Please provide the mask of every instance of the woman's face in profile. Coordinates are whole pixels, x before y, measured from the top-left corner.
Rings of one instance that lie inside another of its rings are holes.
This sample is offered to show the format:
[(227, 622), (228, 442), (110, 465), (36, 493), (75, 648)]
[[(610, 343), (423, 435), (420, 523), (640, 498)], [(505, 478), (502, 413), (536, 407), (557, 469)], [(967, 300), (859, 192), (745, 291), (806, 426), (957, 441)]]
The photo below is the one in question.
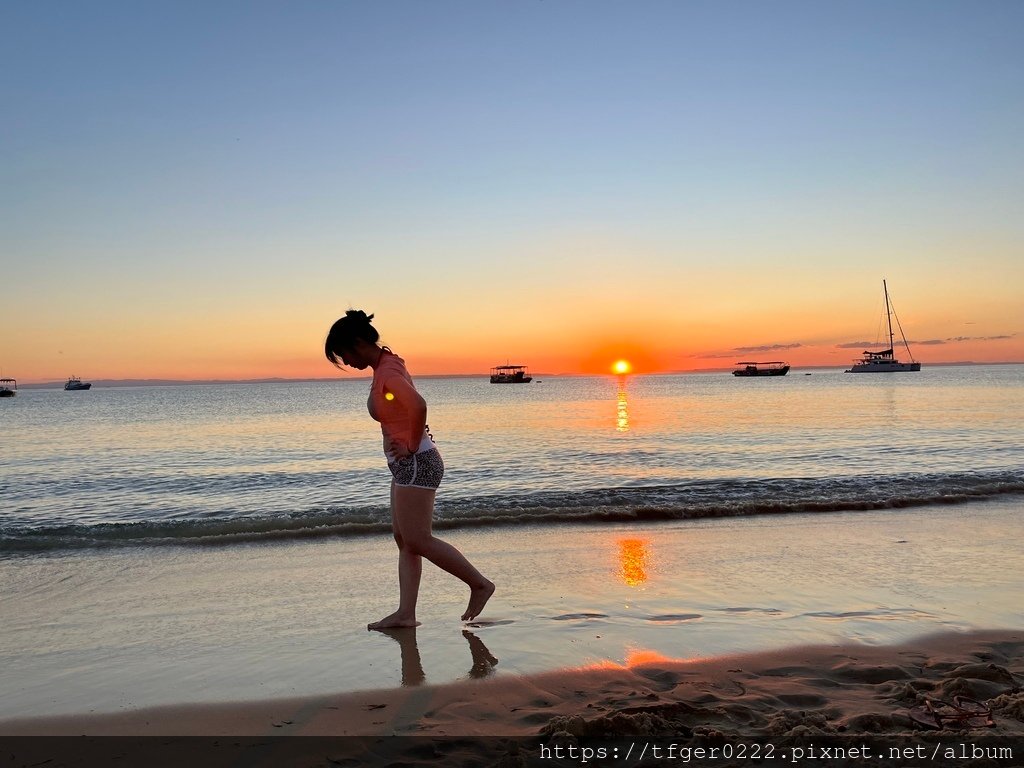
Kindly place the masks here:
[(340, 351), (340, 356), (344, 365), (359, 370), (363, 370), (367, 367), (369, 363), (361, 353), (355, 347), (350, 347)]

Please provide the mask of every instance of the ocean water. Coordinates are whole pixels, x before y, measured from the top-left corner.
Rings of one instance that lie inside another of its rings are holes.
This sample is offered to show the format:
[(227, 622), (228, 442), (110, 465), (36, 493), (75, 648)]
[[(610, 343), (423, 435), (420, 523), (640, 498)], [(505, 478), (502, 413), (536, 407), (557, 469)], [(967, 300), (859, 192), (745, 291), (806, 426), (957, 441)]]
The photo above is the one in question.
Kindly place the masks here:
[(416, 631), (395, 636), (366, 631), (366, 623), (393, 611), (397, 598), (396, 549), (388, 533), (388, 476), (377, 426), (364, 411), (368, 381), (97, 389), (83, 393), (30, 389), (0, 403), (3, 444), (0, 476), (0, 719), (204, 701), (247, 700), (420, 684), (608, 663), (623, 664), (644, 652), (680, 659), (804, 643), (894, 643), (929, 632), (1024, 627), (1020, 541), (1024, 531), (1024, 366), (935, 367), (904, 375), (849, 375), (827, 369), (756, 381), (723, 374), (549, 378), (531, 385), (491, 385), (484, 379), (419, 379), (448, 472), (438, 497), (437, 527), (499, 586), (479, 622), (462, 624), (466, 586), (434, 567), (424, 568)]
[[(940, 505), (1024, 494), (1024, 365), (926, 367), (918, 374), (851, 375), (838, 370), (794, 371), (784, 378), (742, 379), (723, 373), (612, 377), (547, 377), (528, 385), (492, 385), (484, 378), (419, 378), (416, 384), (429, 403), (429, 426), (446, 461), (446, 477), (438, 496), (436, 526), (441, 529), (566, 523), (615, 523), (780, 513), (821, 513)], [(360, 536), (389, 531), (388, 492), (390, 477), (382, 456), (379, 429), (366, 413), (367, 378), (328, 382), (99, 388), (84, 392), (25, 389), (0, 403), (0, 423), (4, 440), (0, 469), (0, 558), (42, 555), (83, 548), (221, 545), (282, 538)]]

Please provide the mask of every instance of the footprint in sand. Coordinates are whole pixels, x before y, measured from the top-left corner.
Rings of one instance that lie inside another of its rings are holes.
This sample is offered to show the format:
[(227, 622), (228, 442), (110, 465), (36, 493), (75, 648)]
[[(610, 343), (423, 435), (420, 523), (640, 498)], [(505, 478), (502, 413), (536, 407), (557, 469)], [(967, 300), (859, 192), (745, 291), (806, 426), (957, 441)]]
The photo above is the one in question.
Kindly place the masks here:
[(752, 612), (770, 614), (782, 614), (781, 610), (773, 608), (736, 607), (720, 609), (724, 612), (731, 613), (743, 613)]
[(854, 618), (874, 618), (877, 614), (871, 611), (850, 611), (841, 613), (826, 611), (810, 612), (802, 615), (805, 616), (815, 618), (837, 619)]
[(476, 620), (478, 621), (467, 622), (465, 626), (473, 628), (483, 628), (495, 626), (508, 625), (514, 623), (514, 620)]

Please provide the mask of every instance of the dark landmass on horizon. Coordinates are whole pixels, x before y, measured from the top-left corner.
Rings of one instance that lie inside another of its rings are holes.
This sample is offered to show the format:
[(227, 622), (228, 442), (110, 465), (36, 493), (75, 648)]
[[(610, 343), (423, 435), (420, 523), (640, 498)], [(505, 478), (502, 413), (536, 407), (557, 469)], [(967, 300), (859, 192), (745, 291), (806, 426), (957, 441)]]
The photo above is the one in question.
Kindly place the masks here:
[[(369, 376), (354, 377), (286, 378), (278, 377), (236, 380), (228, 379), (179, 380), (175, 379), (97, 379), (87, 380), (95, 387), (130, 387), (165, 386), (243, 384), (298, 383), (324, 382), (354, 380), (369, 380)], [(625, 375), (676, 375), (729, 372), (735, 369), (735, 365), (720, 367), (669, 371), (653, 374), (634, 373)], [(943, 362), (925, 363), (924, 367), (1012, 365), (1024, 364), (1022, 361), (977, 362), (973, 361)], [(541, 382), (542, 377), (554, 378), (596, 376), (601, 375), (615, 376), (618, 374), (544, 373), (532, 373), (535, 383)], [(487, 379), (489, 374), (416, 374), (416, 379), (456, 378), (471, 378)], [(65, 381), (52, 381), (48, 382), (19, 384), (19, 389), (63, 389)], [(837, 365), (795, 366), (790, 371), (803, 370), (825, 370), (845, 368), (847, 364)]]
[[(326, 382), (352, 380), (369, 380), (371, 376), (353, 376), (349, 377), (293, 378), (274, 377), (249, 379), (200, 379), (190, 380), (168, 379), (82, 379), (91, 383), (93, 387), (133, 387), (156, 386), (199, 385), (248, 384)], [(52, 381), (50, 382), (19, 384), (19, 389), (63, 389), (66, 381)], [(487, 378), (487, 374), (420, 374), (415, 378)]]

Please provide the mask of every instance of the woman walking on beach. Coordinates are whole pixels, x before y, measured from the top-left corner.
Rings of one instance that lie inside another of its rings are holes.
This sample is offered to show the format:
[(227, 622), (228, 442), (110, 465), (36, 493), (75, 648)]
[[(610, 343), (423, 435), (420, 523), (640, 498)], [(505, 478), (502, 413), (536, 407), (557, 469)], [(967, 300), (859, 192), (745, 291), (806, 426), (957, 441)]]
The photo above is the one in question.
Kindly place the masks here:
[(433, 536), (432, 523), (435, 494), (443, 476), (444, 464), (426, 424), (427, 406), (415, 387), (402, 359), (385, 346), (378, 345), (379, 333), (371, 324), (373, 317), (360, 310), (350, 310), (330, 328), (325, 345), (326, 358), (339, 368), (343, 365), (360, 370), (372, 368), (373, 378), (367, 406), (371, 417), (382, 425), (384, 452), (392, 475), (391, 492), (392, 527), (399, 550), (398, 566), (400, 597), (398, 610), (378, 621), (367, 625), (369, 630), (417, 626), (416, 609), (423, 557), (465, 582), (470, 587), (470, 599), (461, 620), (470, 621), (480, 614), (495, 588), (455, 547)]

